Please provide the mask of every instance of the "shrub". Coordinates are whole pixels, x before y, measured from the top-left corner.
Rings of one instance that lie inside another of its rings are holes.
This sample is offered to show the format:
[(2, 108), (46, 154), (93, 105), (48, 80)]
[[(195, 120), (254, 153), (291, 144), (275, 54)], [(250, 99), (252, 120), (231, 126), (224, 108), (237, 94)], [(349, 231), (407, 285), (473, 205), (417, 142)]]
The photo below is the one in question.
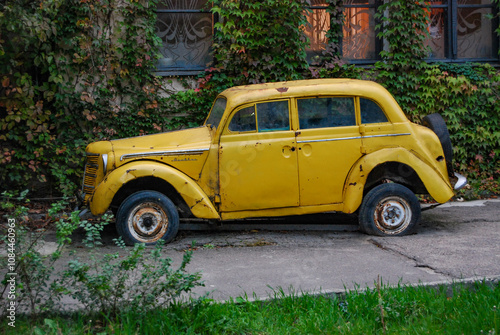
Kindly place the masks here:
[[(9, 222), (15, 222), (13, 229), (15, 238), (13, 250), (7, 251), (15, 254), (15, 261), (0, 258), (3, 268), (11, 267), (2, 279), (0, 290), (0, 302), (4, 303), (7, 299), (15, 304), (17, 311), (35, 316), (54, 312), (65, 309), (63, 297), (71, 297), (93, 313), (102, 313), (112, 318), (119, 311), (128, 311), (140, 314), (176, 301), (181, 295), (202, 284), (200, 273), (186, 273), (186, 267), (190, 261), (192, 253), (187, 251), (179, 268), (173, 268), (171, 259), (163, 255), (162, 243), (148, 250), (144, 245), (138, 244), (133, 248), (127, 249), (120, 239), (115, 241), (122, 251), (104, 255), (98, 247), (101, 243), (100, 233), (113, 217), (105, 215), (100, 222), (90, 222), (80, 219), (78, 210), (66, 215), (62, 212), (66, 207), (66, 203), (54, 203), (49, 211), (49, 216), (55, 220), (57, 248), (45, 256), (41, 250), (45, 243), (46, 232), (34, 232), (26, 227), (29, 220), (27, 208), (24, 204), (26, 193), (16, 198), (4, 192), (5, 200), (0, 203), (0, 208), (5, 211)], [(72, 259), (65, 264), (62, 259), (69, 254), (67, 246), (72, 243), (71, 236), (77, 228), (85, 230), (84, 244), (90, 249), (90, 258), (84, 261), (80, 258)], [(10, 248), (9, 235), (2, 230), (3, 247)], [(11, 289), (11, 278), (15, 278), (13, 284), (16, 289)], [(12, 294), (4, 294), (8, 289)], [(0, 227), (3, 230), (8, 227)]]

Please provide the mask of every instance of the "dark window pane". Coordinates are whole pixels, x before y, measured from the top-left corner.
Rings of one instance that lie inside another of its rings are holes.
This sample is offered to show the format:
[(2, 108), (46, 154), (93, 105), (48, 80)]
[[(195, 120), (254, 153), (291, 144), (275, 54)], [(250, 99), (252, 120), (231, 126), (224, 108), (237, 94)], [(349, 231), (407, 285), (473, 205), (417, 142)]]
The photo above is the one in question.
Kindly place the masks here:
[(457, 43), (458, 47), (457, 54), (457, 58), (488, 58), (497, 57), (496, 50), (493, 50), (493, 33), (492, 20), (487, 16), (492, 14), (492, 8), (458, 8), (457, 12), (458, 16), (457, 21)]
[(430, 38), (426, 41), (425, 45), (431, 48), (431, 52), (428, 58), (435, 59), (442, 59), (446, 57), (446, 44), (447, 22), (447, 11), (443, 8), (432, 8), (430, 14), (428, 27)]
[(463, 5), (491, 5), (492, 1), (490, 0), (458, 0), (458, 7), (459, 7)]
[(306, 12), (308, 23), (305, 27), (304, 33), (309, 40), (309, 45), (306, 49), (307, 57), (310, 63), (314, 61), (316, 56), (321, 56), (323, 50), (325, 50), (328, 40), (326, 34), (330, 29), (330, 16), (325, 9), (313, 9), (310, 11)]
[(301, 99), (297, 101), (298, 105), (299, 123), (301, 129), (322, 128), (333, 127), (352, 126), (356, 125), (354, 106), (354, 98), (314, 98), (312, 99)]
[(257, 110), (258, 126), (259, 132), (270, 131), (282, 131), (290, 129), (289, 122), (289, 118), (288, 101), (278, 101), (274, 102), (270, 102), (257, 104)]
[(375, 4), (376, 0), (344, 0), (344, 5), (371, 5)]
[(361, 98), (360, 101), (361, 119), (361, 123), (365, 124), (374, 123), (379, 123), (388, 122), (387, 118), (381, 108), (374, 102), (370, 100)]
[(374, 8), (344, 8), (345, 22), (343, 32), (343, 43), (342, 47), (344, 59), (377, 59), (376, 48), (376, 40), (375, 25), (376, 25), (374, 16), (375, 12)]
[(256, 131), (255, 109), (254, 105), (240, 110), (236, 112), (236, 113), (231, 120), (230, 124), (228, 128), (230, 131), (239, 132)]

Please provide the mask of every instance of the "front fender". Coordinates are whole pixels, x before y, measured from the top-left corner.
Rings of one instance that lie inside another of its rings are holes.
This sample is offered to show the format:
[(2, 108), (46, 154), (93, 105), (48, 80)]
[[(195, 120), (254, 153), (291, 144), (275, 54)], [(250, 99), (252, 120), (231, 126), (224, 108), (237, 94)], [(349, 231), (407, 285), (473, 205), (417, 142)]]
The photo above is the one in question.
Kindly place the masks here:
[(439, 172), (412, 152), (402, 148), (387, 148), (369, 154), (362, 157), (353, 167), (348, 175), (344, 189), (344, 203), (343, 212), (348, 213), (352, 213), (356, 211), (361, 204), (363, 196), (364, 187), (371, 171), (377, 166), (386, 162), (396, 162), (405, 164), (414, 169), (426, 188), (428, 192), (437, 202), (442, 203), (447, 202), (454, 195), (452, 187), (449, 181), (445, 179)]
[(200, 218), (213, 219), (221, 219), (215, 208), (204, 191), (200, 188), (198, 184), (189, 177), (177, 170), (167, 165), (162, 164), (150, 161), (135, 161), (119, 167), (108, 174), (96, 188), (90, 202), (90, 209), (93, 215), (101, 215), (108, 209), (115, 195), (122, 186), (135, 179), (143, 177), (157, 177), (164, 180), (174, 187), (190, 208), (193, 215)]

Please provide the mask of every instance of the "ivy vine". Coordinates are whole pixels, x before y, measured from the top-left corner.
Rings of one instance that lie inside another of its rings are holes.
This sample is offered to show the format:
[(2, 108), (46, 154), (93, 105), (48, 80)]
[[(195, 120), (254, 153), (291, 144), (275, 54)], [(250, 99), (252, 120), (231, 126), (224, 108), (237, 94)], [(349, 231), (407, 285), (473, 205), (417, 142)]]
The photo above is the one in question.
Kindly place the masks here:
[(97, 140), (133, 136), (200, 124), (206, 116), (215, 96), (228, 87), (251, 83), (327, 77), (361, 78), (380, 82), (393, 94), (411, 120), (419, 122), (424, 115), (439, 112), (447, 121), (455, 148), (457, 167), (478, 179), (500, 183), (500, 103), (500, 72), (489, 65), (426, 64), (423, 60), (428, 54), (425, 43), (429, 13), (426, 2), (397, 0), (384, 2), (377, 10), (379, 36), (386, 41), (387, 46), (381, 54), (382, 60), (370, 68), (354, 67), (342, 59), (341, 46), (344, 19), (341, 0), (327, 0), (331, 20), (324, 52), (313, 64), (308, 64), (306, 56), (307, 39), (304, 34), (308, 4), (302, 0), (209, 0), (210, 7), (216, 18), (213, 48), (214, 63), (196, 78), (197, 87), (174, 93), (166, 88), (169, 81), (154, 75), (160, 41), (155, 33), (157, 0), (4, 0), (0, 4), (0, 181), (2, 189), (30, 189), (48, 193), (72, 195), (80, 185), (85, 148), (88, 143)]

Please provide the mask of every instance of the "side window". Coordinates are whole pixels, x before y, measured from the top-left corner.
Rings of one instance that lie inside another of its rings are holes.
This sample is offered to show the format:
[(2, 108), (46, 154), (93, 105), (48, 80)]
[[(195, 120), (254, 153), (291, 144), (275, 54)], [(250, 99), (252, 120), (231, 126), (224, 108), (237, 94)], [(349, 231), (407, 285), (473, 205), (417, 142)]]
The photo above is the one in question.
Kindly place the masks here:
[(262, 103), (257, 104), (257, 110), (258, 128), (259, 132), (278, 131), (285, 131), (290, 129), (289, 115), (288, 100), (284, 101), (277, 101)]
[(321, 98), (301, 99), (297, 101), (300, 129), (324, 128), (331, 127), (355, 126), (356, 124), (354, 102), (354, 98), (334, 97), (336, 98)]
[(252, 106), (244, 108), (236, 112), (230, 122), (228, 129), (235, 132), (241, 132), (256, 131), (255, 107), (252, 104)]
[(387, 118), (381, 108), (374, 102), (368, 99), (360, 98), (361, 123), (365, 124), (370, 123), (381, 123), (388, 122)]

